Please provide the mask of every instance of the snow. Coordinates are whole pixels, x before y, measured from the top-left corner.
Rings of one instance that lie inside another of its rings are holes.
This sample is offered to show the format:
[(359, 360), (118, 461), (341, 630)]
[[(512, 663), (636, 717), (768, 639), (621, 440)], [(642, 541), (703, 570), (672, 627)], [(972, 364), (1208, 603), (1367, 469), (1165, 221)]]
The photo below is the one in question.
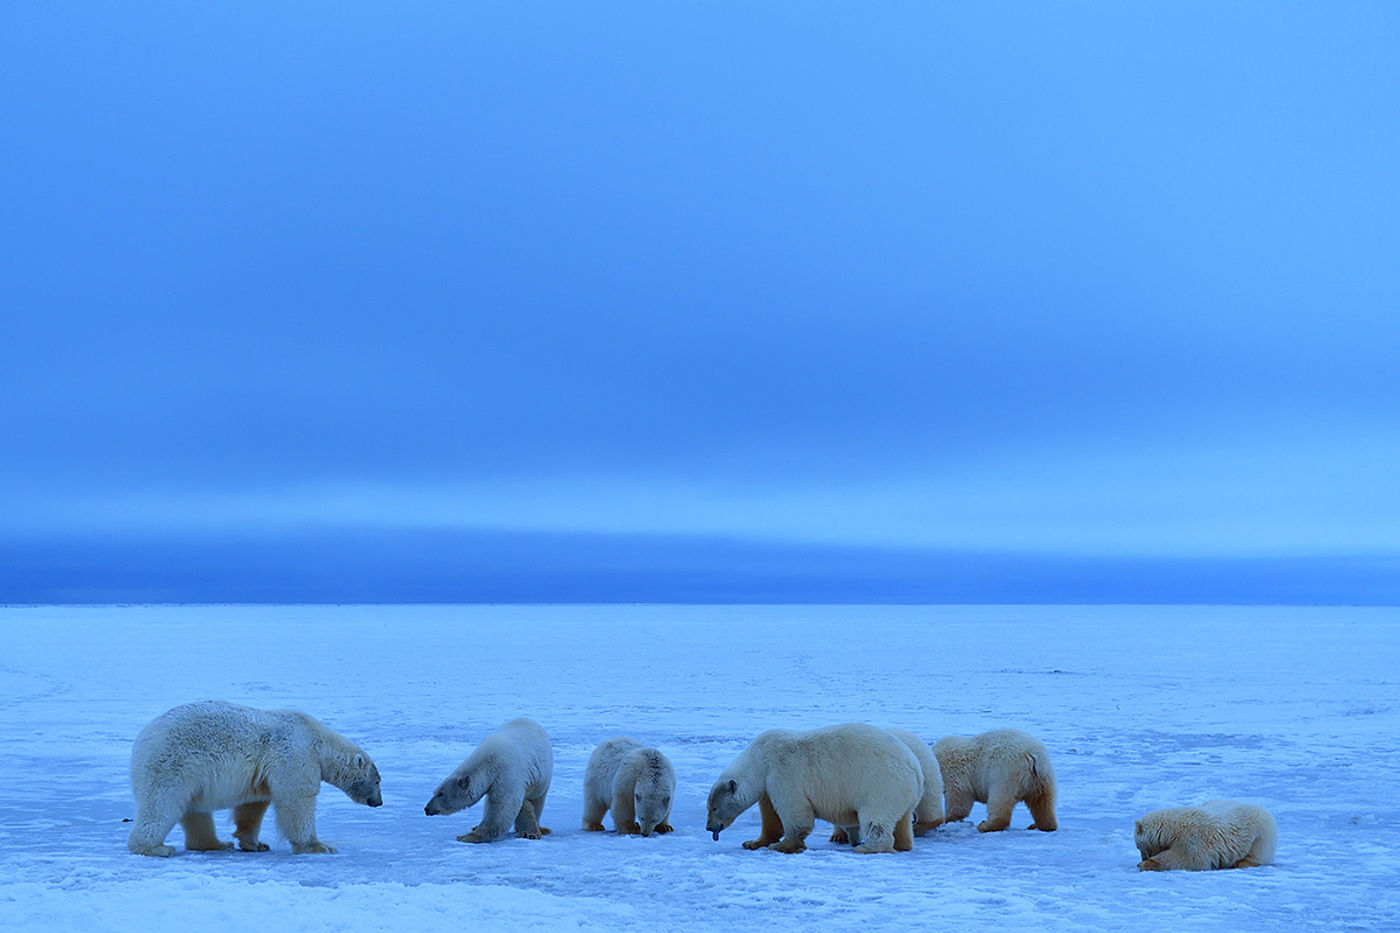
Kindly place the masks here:
[[(1400, 610), (1386, 608), (657, 606), (45, 607), (0, 609), (0, 771), (11, 783), (0, 799), (0, 927), (15, 931), (247, 926), (260, 931), (619, 927), (637, 923), (716, 929), (757, 924), (1038, 930), (1246, 929), (1393, 930), (1400, 926), (1396, 738), (1400, 733)], [(756, 807), (714, 843), (703, 829), (705, 796), (716, 775), (760, 730), (859, 721), (908, 728), (929, 739), (1006, 725), (1036, 733), (1050, 748), (1060, 785), (1059, 832), (1028, 832), (1024, 807), (1006, 833), (980, 835), (973, 827), (984, 811), (916, 840), (914, 852), (869, 857), (829, 843), (822, 823), (801, 855), (743, 851), (738, 843), (758, 833)], [(266, 823), (271, 853), (185, 853), (159, 860), (127, 853), (128, 755), (139, 728), (168, 707), (203, 698), (306, 710), (364, 746), (383, 773), (383, 808), (360, 807), (326, 786), (318, 808), (318, 832), (339, 854), (294, 856)], [(557, 764), (543, 822), (554, 835), (471, 847), (454, 841), (481, 812), (426, 818), (422, 804), (483, 736), (516, 715), (532, 715), (551, 733)], [(1281, 827), (1276, 866), (1206, 873), (1137, 873), (1131, 823), (1146, 810), (1217, 797), (1239, 797), (1267, 806)], [(596, 743), (622, 733), (663, 748), (678, 769), (677, 833), (649, 839), (580, 832), (583, 768)]]

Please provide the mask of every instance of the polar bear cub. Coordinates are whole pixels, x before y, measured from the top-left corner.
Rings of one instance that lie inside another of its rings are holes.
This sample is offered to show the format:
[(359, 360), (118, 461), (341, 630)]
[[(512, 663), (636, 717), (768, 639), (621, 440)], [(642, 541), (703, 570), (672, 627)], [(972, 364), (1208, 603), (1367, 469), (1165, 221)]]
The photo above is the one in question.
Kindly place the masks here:
[(611, 808), (616, 831), (620, 833), (649, 835), (671, 832), (673, 828), (668, 821), (675, 793), (676, 775), (670, 760), (656, 748), (648, 748), (628, 737), (617, 737), (599, 744), (591, 755), (586, 768), (584, 786), (583, 830), (588, 831), (603, 831), (602, 817)]
[(947, 822), (958, 822), (968, 815), (974, 802), (987, 803), (987, 819), (978, 824), (978, 831), (985, 832), (1004, 830), (1009, 826), (1013, 809), (1018, 802), (1025, 801), (1034, 821), (1029, 828), (1047, 831), (1056, 830), (1056, 782), (1048, 751), (1042, 742), (1028, 734), (1014, 729), (996, 729), (973, 737), (949, 736), (941, 739), (932, 747), (942, 771)]
[(132, 853), (169, 857), (175, 850), (163, 842), (176, 822), (182, 823), (186, 850), (230, 850), (235, 844), (218, 839), (211, 811), (232, 808), (239, 847), (246, 851), (268, 851), (268, 845), (259, 841), (262, 818), (270, 804), (275, 808), (277, 825), (296, 853), (336, 851), (316, 838), (315, 805), (322, 780), (338, 788), (356, 802), (376, 808), (382, 804), (379, 772), (362, 749), (309, 715), (295, 710), (262, 710), (220, 701), (205, 701), (174, 707), (148, 724), (134, 741), (129, 774), (138, 811), (127, 844)]
[(1134, 841), (1143, 859), (1137, 867), (1141, 870), (1201, 870), (1254, 867), (1273, 863), (1277, 842), (1277, 826), (1272, 816), (1262, 807), (1232, 799), (1218, 799), (1195, 806), (1160, 809), (1149, 812), (1134, 824)]
[[(914, 733), (896, 727), (885, 730), (905, 744), (913, 753), (921, 768), (924, 784), (924, 792), (914, 811), (912, 831), (915, 836), (924, 835), (944, 822), (943, 782), (940, 767), (930, 745)], [(836, 826), (830, 837), (831, 842), (846, 842), (857, 846), (861, 840), (857, 827), (846, 827)]]
[(885, 852), (912, 849), (912, 814), (923, 793), (923, 775), (911, 749), (884, 730), (858, 722), (807, 731), (773, 730), (762, 733), (724, 770), (711, 789), (707, 804), (707, 828), (715, 838), (740, 814), (758, 802), (762, 821), (760, 837), (742, 843), (747, 850), (767, 847), (786, 853), (801, 852), (817, 818), (842, 826), (857, 828), (863, 841), (855, 847), (857, 852)]
[(487, 800), (482, 821), (468, 833), (457, 837), (460, 842), (487, 843), (500, 838), (514, 825), (516, 836), (536, 840), (551, 831), (540, 826), (539, 821), (552, 776), (553, 756), (548, 735), (535, 720), (523, 717), (508, 722), (482, 740), (472, 754), (440, 784), (424, 809), (427, 815), (451, 814), (472, 806), (484, 796)]

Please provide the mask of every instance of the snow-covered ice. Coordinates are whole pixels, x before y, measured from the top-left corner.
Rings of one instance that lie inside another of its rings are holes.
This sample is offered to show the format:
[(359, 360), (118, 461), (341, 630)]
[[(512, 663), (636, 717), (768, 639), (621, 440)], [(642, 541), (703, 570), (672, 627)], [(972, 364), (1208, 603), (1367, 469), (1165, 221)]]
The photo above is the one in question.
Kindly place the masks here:
[[(1400, 610), (1350, 608), (663, 606), (17, 608), (0, 610), (0, 845), (0, 926), (7, 930), (182, 928), (277, 930), (456, 930), (468, 925), (532, 928), (799, 925), (1062, 930), (1400, 929), (1400, 808)], [(1010, 832), (980, 835), (971, 821), (940, 828), (904, 854), (865, 856), (827, 842), (823, 823), (800, 856), (739, 848), (758, 828), (756, 807), (714, 843), (703, 830), (705, 793), (720, 770), (761, 730), (859, 720), (911, 729), (929, 740), (1009, 724), (1037, 734), (1050, 748), (1060, 785), (1059, 832), (1026, 832), (1029, 814), (1019, 807)], [(159, 860), (126, 852), (131, 741), (145, 723), (171, 706), (204, 698), (307, 711), (365, 747), (383, 773), (383, 808), (360, 807), (323, 786), (317, 829), (339, 854), (294, 856), (267, 822), (268, 853), (185, 853)], [(422, 809), (433, 789), (489, 731), (518, 714), (536, 718), (552, 735), (557, 765), (543, 821), (553, 836), (472, 846), (454, 841), (481, 813), (427, 818)], [(1147, 809), (1236, 796), (1267, 806), (1281, 828), (1277, 865), (1239, 872), (1139, 874), (1131, 824)], [(662, 748), (679, 775), (673, 835), (643, 838), (580, 831), (583, 769), (596, 742), (622, 733)]]

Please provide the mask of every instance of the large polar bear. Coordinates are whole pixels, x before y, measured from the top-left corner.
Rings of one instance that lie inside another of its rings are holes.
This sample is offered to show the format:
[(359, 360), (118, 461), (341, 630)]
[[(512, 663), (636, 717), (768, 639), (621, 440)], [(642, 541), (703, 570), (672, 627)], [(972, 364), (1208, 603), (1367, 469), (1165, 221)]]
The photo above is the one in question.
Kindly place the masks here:
[(941, 739), (932, 747), (942, 771), (948, 823), (960, 821), (968, 815), (974, 802), (987, 803), (987, 818), (976, 827), (982, 832), (999, 831), (1008, 828), (1015, 804), (1024, 800), (1034, 820), (1029, 828), (1053, 832), (1057, 827), (1055, 808), (1056, 782), (1048, 751), (1042, 742), (1030, 735), (1014, 729), (996, 729), (973, 737), (949, 736)]
[(291, 842), (294, 853), (335, 851), (315, 837), (315, 803), (322, 780), (340, 789), (355, 802), (378, 808), (382, 803), (379, 774), (373, 762), (359, 747), (309, 715), (292, 709), (267, 711), (220, 701), (205, 701), (175, 707), (148, 724), (136, 738), (131, 758), (130, 779), (138, 810), (127, 844), (133, 853), (169, 857), (175, 850), (163, 842), (176, 821), (183, 825), (186, 850), (230, 850), (234, 844), (218, 839), (212, 815), (213, 810), (233, 808), (236, 840), (243, 851), (266, 851), (270, 847), (259, 841), (261, 823), (269, 803), (275, 807), (278, 829)]
[(553, 756), (548, 735), (540, 725), (531, 719), (523, 717), (508, 722), (482, 740), (470, 756), (440, 784), (425, 808), (426, 815), (451, 814), (472, 806), (486, 796), (483, 820), (468, 833), (457, 837), (461, 842), (486, 843), (498, 839), (513, 826), (518, 837), (538, 839), (551, 831), (540, 826), (539, 821), (552, 776)]
[(602, 818), (611, 808), (617, 833), (648, 835), (673, 831), (668, 819), (672, 807), (676, 783), (675, 771), (669, 759), (657, 749), (646, 747), (629, 737), (618, 737), (599, 744), (591, 755), (586, 768), (584, 786), (583, 830), (603, 831)]
[(741, 813), (758, 802), (763, 823), (759, 838), (742, 843), (747, 850), (766, 846), (784, 853), (802, 852), (817, 817), (840, 826), (857, 828), (863, 841), (855, 847), (857, 852), (885, 852), (912, 849), (911, 817), (924, 789), (919, 763), (907, 746), (884, 730), (865, 724), (846, 724), (807, 731), (771, 730), (759, 735), (722, 773), (709, 793), (707, 827), (715, 839)]
[[(914, 733), (899, 728), (891, 728), (886, 730), (906, 745), (913, 753), (921, 768), (924, 784), (924, 792), (914, 811), (912, 831), (915, 836), (924, 835), (944, 822), (943, 781), (939, 764), (930, 745)], [(861, 842), (858, 828), (837, 826), (831, 834), (830, 841), (855, 845)]]
[(1220, 799), (1193, 806), (1161, 809), (1149, 812), (1135, 823), (1134, 838), (1143, 860), (1138, 865), (1139, 870), (1201, 870), (1254, 867), (1273, 863), (1277, 843), (1277, 826), (1272, 816), (1262, 807), (1236, 800)]

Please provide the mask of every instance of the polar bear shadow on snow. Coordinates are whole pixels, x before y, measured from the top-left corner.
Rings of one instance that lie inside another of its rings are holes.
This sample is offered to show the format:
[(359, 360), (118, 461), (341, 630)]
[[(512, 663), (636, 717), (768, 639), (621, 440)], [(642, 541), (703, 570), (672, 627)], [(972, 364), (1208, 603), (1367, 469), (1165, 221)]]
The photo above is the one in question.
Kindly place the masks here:
[(338, 788), (355, 802), (378, 808), (382, 803), (379, 774), (373, 762), (358, 746), (307, 714), (296, 710), (262, 710), (220, 701), (206, 701), (174, 707), (148, 724), (134, 741), (129, 774), (138, 811), (127, 844), (132, 853), (168, 857), (176, 851), (164, 840), (177, 821), (183, 826), (186, 850), (205, 851), (233, 849), (234, 843), (219, 840), (211, 811), (232, 808), (238, 847), (245, 851), (266, 851), (270, 848), (259, 839), (262, 820), (270, 804), (275, 810), (277, 825), (296, 853), (336, 851), (316, 838), (315, 805), (322, 780)]
[(459, 842), (488, 843), (500, 838), (513, 827), (517, 836), (536, 840), (551, 832), (539, 823), (552, 775), (553, 756), (548, 735), (536, 721), (523, 717), (505, 723), (494, 733), (484, 738), (470, 756), (439, 785), (423, 810), (428, 816), (451, 814), (470, 807), (486, 797), (483, 820), (469, 832), (457, 837)]

